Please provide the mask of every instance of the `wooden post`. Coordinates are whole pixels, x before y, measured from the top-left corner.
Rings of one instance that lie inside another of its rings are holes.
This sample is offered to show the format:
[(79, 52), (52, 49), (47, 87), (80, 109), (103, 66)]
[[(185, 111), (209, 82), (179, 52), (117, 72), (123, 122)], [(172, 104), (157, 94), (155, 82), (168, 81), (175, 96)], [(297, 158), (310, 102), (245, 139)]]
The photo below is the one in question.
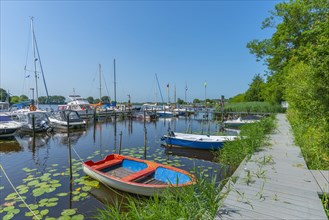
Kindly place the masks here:
[(122, 140), (122, 130), (120, 133), (120, 138), (119, 147), (118, 154), (121, 154)]
[(36, 115), (32, 114), (32, 126), (33, 132), (33, 136), (35, 136), (35, 116)]

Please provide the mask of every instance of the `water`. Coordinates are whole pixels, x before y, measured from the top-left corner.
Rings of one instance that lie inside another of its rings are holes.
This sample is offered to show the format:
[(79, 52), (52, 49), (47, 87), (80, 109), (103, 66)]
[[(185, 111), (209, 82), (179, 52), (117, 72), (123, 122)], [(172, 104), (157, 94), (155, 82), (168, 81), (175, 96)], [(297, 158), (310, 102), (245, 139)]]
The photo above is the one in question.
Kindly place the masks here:
[[(14, 140), (0, 141), (0, 152), (1, 164), (11, 182), (18, 190), (32, 210), (43, 219), (47, 217), (74, 216), (78, 219), (93, 217), (99, 208), (103, 208), (105, 203), (111, 203), (119, 196), (125, 192), (117, 192), (102, 185), (85, 175), (82, 171), (81, 161), (91, 160), (99, 160), (109, 153), (117, 153), (120, 145), (120, 140), (122, 136), (121, 149), (122, 154), (172, 165), (189, 171), (202, 170), (209, 176), (216, 175), (218, 179), (223, 178), (222, 171), (223, 167), (210, 161), (213, 153), (198, 150), (190, 151), (167, 149), (162, 146), (161, 136), (166, 134), (169, 128), (174, 131), (183, 132), (215, 133), (219, 129), (216, 123), (206, 123), (203, 114), (190, 118), (174, 118), (160, 119), (154, 122), (146, 122), (144, 127), (144, 121), (126, 120), (114, 120), (99, 122), (90, 122), (85, 131), (71, 132), (69, 136), (65, 133), (54, 133), (39, 135), (34, 138), (28, 135), (17, 135)], [(0, 178), (0, 218), (31, 219), (32, 213), (25, 207), (12, 188), (3, 171), (0, 171)], [(146, 143), (144, 142), (145, 130), (146, 128)]]

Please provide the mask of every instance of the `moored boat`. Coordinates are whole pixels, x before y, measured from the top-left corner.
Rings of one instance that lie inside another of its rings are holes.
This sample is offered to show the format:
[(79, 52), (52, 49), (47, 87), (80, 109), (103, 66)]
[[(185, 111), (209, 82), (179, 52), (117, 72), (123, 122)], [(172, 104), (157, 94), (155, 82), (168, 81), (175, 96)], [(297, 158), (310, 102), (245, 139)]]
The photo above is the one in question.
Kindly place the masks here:
[(244, 117), (240, 117), (236, 119), (228, 120), (224, 121), (224, 125), (227, 127), (238, 127), (246, 124), (255, 123), (260, 121), (260, 117), (254, 116), (246, 116)]
[(173, 146), (189, 148), (201, 149), (208, 150), (217, 150), (221, 148), (226, 141), (231, 141), (235, 140), (238, 136), (218, 136), (206, 135), (192, 134), (173, 132), (171, 131), (169, 134), (165, 135), (161, 138), (167, 144)]
[(140, 195), (148, 196), (159, 195), (169, 187), (177, 188), (189, 186), (196, 182), (196, 178), (188, 172), (184, 170), (150, 161), (117, 154), (106, 155), (105, 159), (95, 162), (90, 160), (83, 163), (83, 171), (91, 177), (98, 180), (104, 184), (123, 191)]
[(1, 113), (0, 116), (0, 139), (5, 138), (9, 138), (14, 136), (17, 130), (21, 128), (22, 126), (22, 124), (18, 122), (12, 120), (10, 116), (4, 113)]
[[(48, 116), (46, 112), (38, 111), (32, 111), (28, 112), (24, 112), (16, 116), (15, 121), (22, 123), (22, 126), (20, 130), (22, 132), (48, 132), (52, 130), (52, 126), (51, 128), (50, 123)], [(34, 119), (34, 123), (33, 121)]]
[(83, 98), (79, 95), (69, 95), (68, 98), (72, 101), (70, 101), (65, 105), (58, 105), (58, 110), (72, 110), (77, 111), (80, 117), (82, 118), (86, 118), (91, 115), (93, 114), (93, 110), (90, 105), (90, 104), (87, 100)]
[[(50, 125), (56, 130), (62, 131), (66, 131), (68, 126), (69, 126), (69, 129), (84, 129), (86, 126), (86, 122), (82, 119), (81, 119), (79, 115), (76, 111), (68, 110), (59, 110), (61, 111), (52, 112), (49, 117)], [(69, 120), (69, 124), (68, 122)]]

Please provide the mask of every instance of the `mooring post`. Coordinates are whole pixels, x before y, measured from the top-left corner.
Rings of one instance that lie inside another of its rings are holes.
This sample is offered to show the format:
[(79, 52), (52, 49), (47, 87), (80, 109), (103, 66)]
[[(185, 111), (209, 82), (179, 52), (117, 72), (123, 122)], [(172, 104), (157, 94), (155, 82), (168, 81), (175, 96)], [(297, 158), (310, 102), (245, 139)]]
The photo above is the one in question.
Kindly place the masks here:
[(119, 147), (118, 154), (121, 154), (122, 140), (122, 130), (120, 133), (120, 138)]
[(35, 136), (35, 116), (36, 115), (32, 114), (32, 126), (33, 132), (33, 136)]

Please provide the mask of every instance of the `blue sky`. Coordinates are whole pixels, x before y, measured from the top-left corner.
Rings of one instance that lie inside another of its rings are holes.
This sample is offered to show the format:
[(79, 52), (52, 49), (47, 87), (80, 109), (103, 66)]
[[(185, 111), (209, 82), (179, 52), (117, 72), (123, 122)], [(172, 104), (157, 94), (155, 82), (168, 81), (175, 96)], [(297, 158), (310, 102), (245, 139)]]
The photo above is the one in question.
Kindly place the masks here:
[[(187, 85), (187, 101), (206, 98), (215, 99), (223, 95), (228, 98), (246, 91), (254, 75), (258, 73), (263, 74), (266, 67), (256, 61), (255, 56), (249, 53), (246, 45), (250, 40), (269, 38), (274, 30), (261, 30), (261, 22), (270, 15), (269, 11), (280, 1), (1, 1), (1, 78), (0, 87), (10, 91), (12, 95), (32, 95), (30, 88), (34, 87), (33, 73), (24, 71), (25, 64), (29, 70), (33, 70), (30, 30), (30, 16), (34, 16), (34, 27), (47, 85), (50, 95), (62, 95), (66, 97), (74, 92), (84, 97), (92, 96), (98, 98), (99, 92), (98, 65), (102, 64), (102, 94), (114, 98), (113, 59), (116, 59), (117, 102), (127, 101), (129, 93), (133, 102), (153, 102), (161, 100), (155, 78), (157, 74), (165, 102), (168, 96), (166, 85), (170, 85), (169, 93), (170, 101), (174, 100), (174, 89), (176, 85), (176, 98), (185, 99), (185, 85)], [(39, 95), (46, 95), (41, 78), (38, 81)], [(207, 84), (206, 91), (204, 85), (205, 80)]]

